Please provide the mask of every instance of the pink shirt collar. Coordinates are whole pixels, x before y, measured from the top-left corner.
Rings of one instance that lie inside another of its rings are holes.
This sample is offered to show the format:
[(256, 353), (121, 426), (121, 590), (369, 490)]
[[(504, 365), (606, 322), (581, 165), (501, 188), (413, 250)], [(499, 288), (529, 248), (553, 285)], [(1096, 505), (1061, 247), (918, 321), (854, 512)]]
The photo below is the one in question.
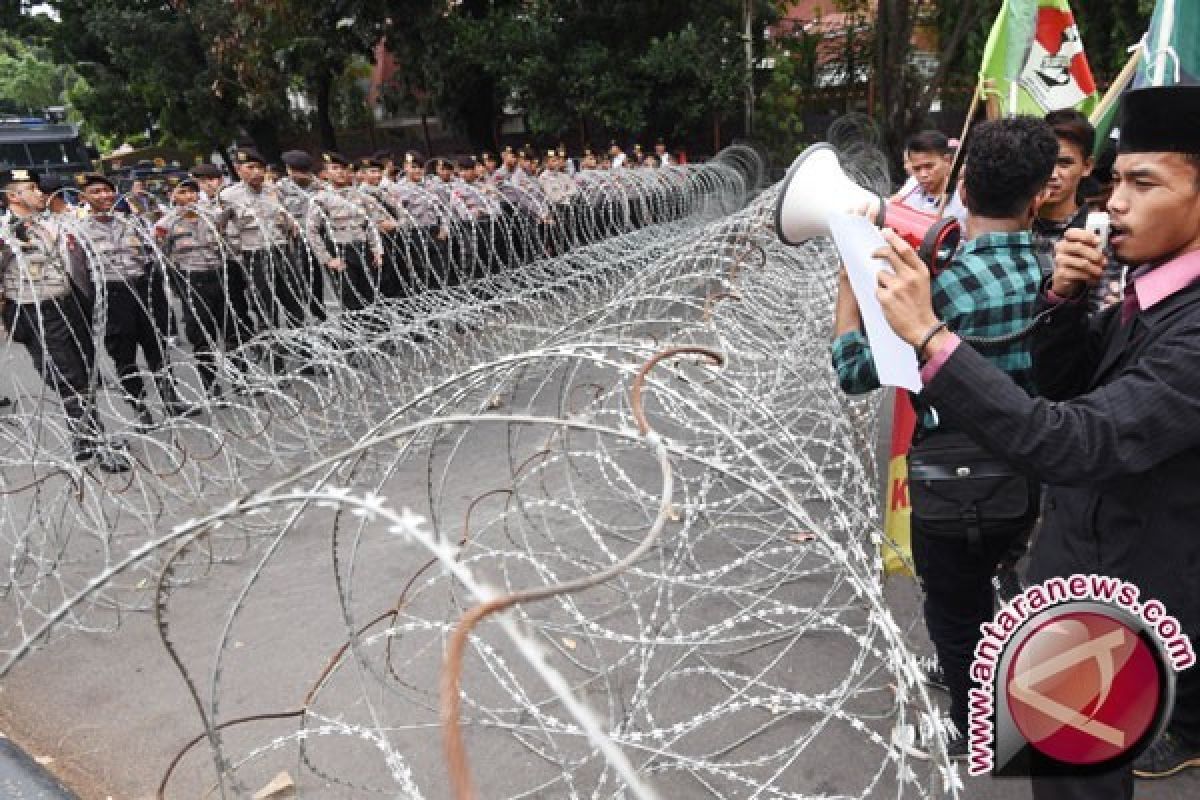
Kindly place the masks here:
[(1137, 296), (1139, 308), (1147, 310), (1200, 279), (1200, 250), (1195, 250), (1180, 256), (1159, 266), (1147, 269), (1140, 269), (1133, 275), (1133, 285)]

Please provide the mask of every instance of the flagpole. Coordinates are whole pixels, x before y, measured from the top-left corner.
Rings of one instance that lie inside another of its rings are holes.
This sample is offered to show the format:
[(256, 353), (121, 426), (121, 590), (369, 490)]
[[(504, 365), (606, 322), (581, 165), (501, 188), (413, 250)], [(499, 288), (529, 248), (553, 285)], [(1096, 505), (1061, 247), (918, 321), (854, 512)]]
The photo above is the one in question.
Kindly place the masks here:
[(972, 100), (969, 106), (959, 140), (959, 145), (955, 153), (948, 179), (946, 190), (943, 194), (938, 207), (938, 217), (942, 216), (951, 196), (955, 191), (954, 187), (961, 160), (964, 154), (967, 135), (982, 95), (982, 80), (976, 84)]
[(1107, 114), (1113, 105), (1117, 103), (1121, 95), (1132, 80), (1137, 70), (1143, 50), (1143, 45), (1140, 43), (1135, 46), (1129, 59), (1090, 116), (1090, 122), (1094, 125), (1100, 122)]

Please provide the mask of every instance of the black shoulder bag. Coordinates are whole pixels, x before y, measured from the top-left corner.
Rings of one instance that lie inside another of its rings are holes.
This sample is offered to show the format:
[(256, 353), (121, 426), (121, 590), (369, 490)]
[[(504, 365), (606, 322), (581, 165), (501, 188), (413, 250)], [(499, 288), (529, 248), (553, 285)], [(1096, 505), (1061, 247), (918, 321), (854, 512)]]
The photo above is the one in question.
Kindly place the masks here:
[(1009, 463), (993, 455), (961, 431), (939, 431), (923, 437), (913, 445), (908, 458), (909, 495), (912, 516), (932, 535), (965, 536), (970, 550), (980, 550), (984, 533), (997, 528), (1008, 529), (1016, 522), (1033, 514), (1036, 503), (1036, 484)]

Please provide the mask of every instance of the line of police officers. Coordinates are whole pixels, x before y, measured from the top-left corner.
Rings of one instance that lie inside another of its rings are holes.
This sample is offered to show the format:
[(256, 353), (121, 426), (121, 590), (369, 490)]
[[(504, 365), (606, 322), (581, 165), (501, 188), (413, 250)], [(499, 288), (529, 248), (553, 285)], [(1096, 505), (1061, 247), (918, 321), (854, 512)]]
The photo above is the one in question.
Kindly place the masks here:
[[(95, 409), (95, 340), (102, 339), (142, 432), (157, 424), (146, 402), (145, 374), (152, 376), (166, 417), (189, 416), (203, 409), (181, 399), (164, 344), (173, 323), (166, 282), (178, 298), (203, 389), (211, 400), (223, 397), (218, 378), (219, 353), (230, 350), (233, 392), (250, 393), (246, 345), (257, 333), (304, 326), (306, 319), (325, 320), (325, 283), (329, 282), (343, 310), (362, 311), (381, 301), (459, 285), (535, 257), (559, 253), (595, 237), (602, 206), (619, 199), (631, 204), (622, 211), (634, 226), (665, 220), (673, 210), (644, 196), (647, 182), (622, 180), (619, 168), (602, 175), (600, 159), (588, 149), (576, 168), (559, 149), (547, 151), (543, 170), (532, 151), (506, 148), (499, 157), (423, 160), (419, 153), (408, 151), (397, 169), (385, 153), (353, 163), (337, 153), (325, 153), (320, 164), (302, 150), (283, 154), (287, 175), (268, 181), (267, 163), (256, 151), (244, 147), (234, 154), (239, 181), (227, 186), (218, 167), (206, 163), (170, 180), (170, 207), (145, 202), (119, 211), (117, 187), (109, 177), (93, 172), (76, 177), (82, 208), (50, 202), (33, 171), (16, 169), (0, 174), (0, 188), (8, 210), (0, 222), (0, 278), (3, 322), (13, 340), (23, 345), (48, 386), (58, 394), (69, 422), (74, 457), (111, 473), (129, 470), (129, 457), (105, 433)], [(281, 338), (261, 337), (263, 363), (275, 373), (287, 373), (287, 357), (299, 356), (302, 374), (315, 371), (307, 352), (284, 351)], [(612, 163), (633, 166), (614, 143)]]

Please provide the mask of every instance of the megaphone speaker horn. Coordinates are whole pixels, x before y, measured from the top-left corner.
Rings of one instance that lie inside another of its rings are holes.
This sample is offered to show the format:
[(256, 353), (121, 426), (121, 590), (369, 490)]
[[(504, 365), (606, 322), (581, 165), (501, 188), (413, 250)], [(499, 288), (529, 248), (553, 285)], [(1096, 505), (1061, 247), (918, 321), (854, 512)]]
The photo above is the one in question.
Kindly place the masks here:
[(877, 225), (882, 225), (885, 205), (884, 199), (854, 182), (843, 170), (835, 149), (827, 143), (819, 143), (809, 147), (798, 156), (790, 167), (781, 187), (775, 209), (775, 229), (781, 241), (789, 245), (797, 245), (816, 237), (830, 234), (828, 219), (832, 212), (852, 213), (866, 207)]

